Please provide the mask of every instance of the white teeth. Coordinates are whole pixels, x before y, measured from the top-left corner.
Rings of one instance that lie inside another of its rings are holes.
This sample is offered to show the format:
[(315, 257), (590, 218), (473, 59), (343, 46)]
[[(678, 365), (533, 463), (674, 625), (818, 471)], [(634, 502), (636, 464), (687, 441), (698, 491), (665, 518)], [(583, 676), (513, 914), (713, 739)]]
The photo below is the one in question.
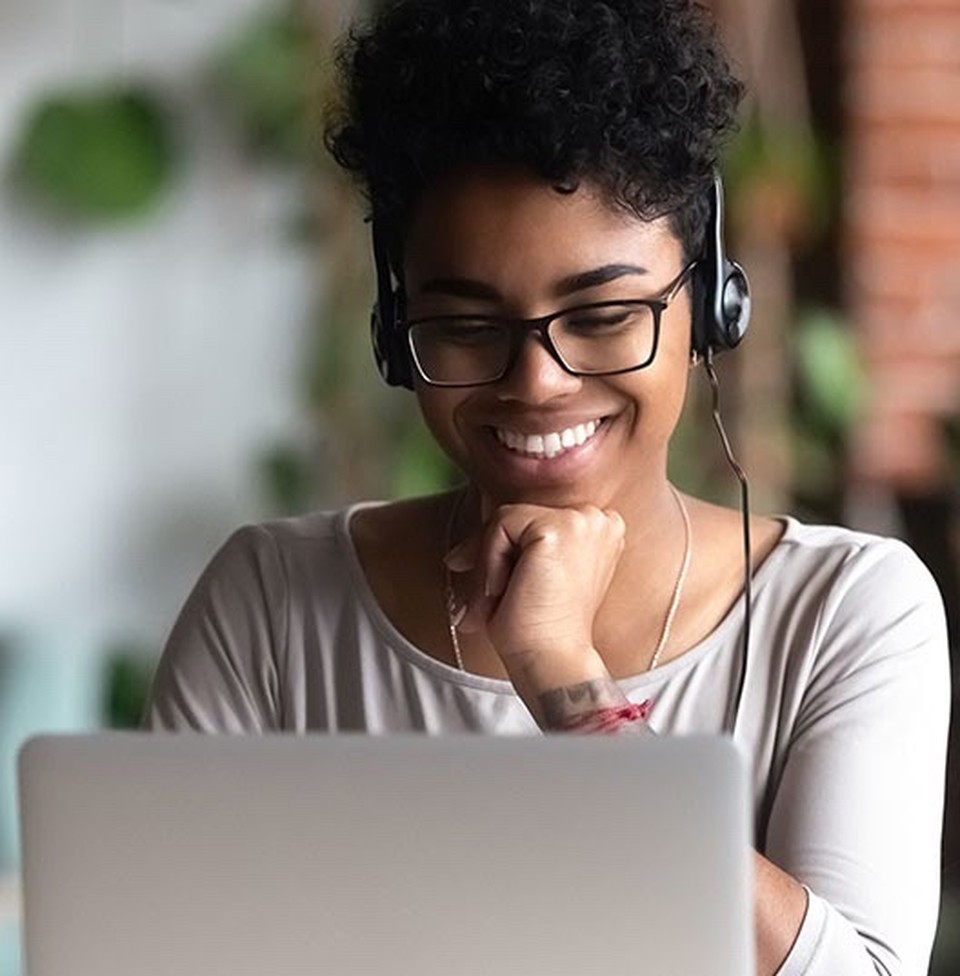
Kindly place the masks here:
[(509, 449), (532, 456), (542, 456), (552, 458), (565, 451), (583, 444), (595, 434), (600, 424), (600, 420), (595, 420), (556, 432), (526, 436), (518, 431), (495, 428), (496, 437)]
[(543, 443), (544, 451), (548, 458), (554, 456), (560, 452), (562, 444), (560, 435), (556, 433), (549, 433), (543, 437)]

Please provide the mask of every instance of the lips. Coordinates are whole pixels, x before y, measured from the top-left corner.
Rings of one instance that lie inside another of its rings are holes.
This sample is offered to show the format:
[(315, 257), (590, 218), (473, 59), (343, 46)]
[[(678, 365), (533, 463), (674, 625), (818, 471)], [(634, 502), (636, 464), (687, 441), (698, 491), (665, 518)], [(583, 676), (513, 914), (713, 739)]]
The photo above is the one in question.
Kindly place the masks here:
[(565, 452), (582, 445), (593, 437), (603, 422), (603, 417), (556, 431), (533, 434), (527, 434), (506, 428), (493, 427), (495, 436), (507, 449), (529, 457), (540, 458), (553, 458)]

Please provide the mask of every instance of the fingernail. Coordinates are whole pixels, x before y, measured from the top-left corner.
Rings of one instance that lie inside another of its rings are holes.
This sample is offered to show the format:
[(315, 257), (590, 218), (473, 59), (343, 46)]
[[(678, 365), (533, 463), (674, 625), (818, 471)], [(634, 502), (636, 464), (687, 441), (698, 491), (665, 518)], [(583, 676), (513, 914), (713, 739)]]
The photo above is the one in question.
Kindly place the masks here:
[(504, 587), (501, 585), (494, 585), (494, 581), (489, 577), (485, 580), (484, 587), (484, 595), (489, 598), (499, 598), (504, 593)]
[(472, 562), (467, 554), (461, 546), (457, 546), (452, 549), (444, 556), (443, 561), (447, 568), (456, 572), (462, 572), (471, 568)]

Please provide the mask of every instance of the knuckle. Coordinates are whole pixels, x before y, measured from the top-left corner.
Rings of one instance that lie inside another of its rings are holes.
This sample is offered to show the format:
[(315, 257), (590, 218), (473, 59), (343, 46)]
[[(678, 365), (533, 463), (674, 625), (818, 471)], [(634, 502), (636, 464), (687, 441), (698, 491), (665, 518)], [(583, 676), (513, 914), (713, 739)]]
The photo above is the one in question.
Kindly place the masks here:
[(619, 511), (612, 509), (606, 513), (609, 524), (616, 534), (621, 537), (625, 536), (626, 532), (626, 524), (625, 520)]
[(555, 526), (551, 525), (544, 525), (540, 531), (540, 539), (546, 545), (552, 548), (556, 548), (560, 541), (561, 534)]
[(584, 528), (593, 530), (601, 526), (604, 520), (603, 511), (596, 506), (591, 504), (586, 504), (571, 510), (574, 514), (578, 525)]

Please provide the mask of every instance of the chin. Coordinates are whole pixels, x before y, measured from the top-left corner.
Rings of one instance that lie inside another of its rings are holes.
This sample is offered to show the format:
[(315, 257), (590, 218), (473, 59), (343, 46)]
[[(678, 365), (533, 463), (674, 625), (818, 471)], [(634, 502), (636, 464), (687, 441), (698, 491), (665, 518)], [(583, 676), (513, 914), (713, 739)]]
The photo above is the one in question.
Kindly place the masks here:
[(591, 505), (603, 508), (615, 507), (611, 493), (580, 483), (545, 483), (533, 484), (505, 483), (501, 481), (491, 483), (483, 479), (471, 478), (471, 483), (496, 506), (511, 504), (525, 504), (556, 508), (564, 508)]

